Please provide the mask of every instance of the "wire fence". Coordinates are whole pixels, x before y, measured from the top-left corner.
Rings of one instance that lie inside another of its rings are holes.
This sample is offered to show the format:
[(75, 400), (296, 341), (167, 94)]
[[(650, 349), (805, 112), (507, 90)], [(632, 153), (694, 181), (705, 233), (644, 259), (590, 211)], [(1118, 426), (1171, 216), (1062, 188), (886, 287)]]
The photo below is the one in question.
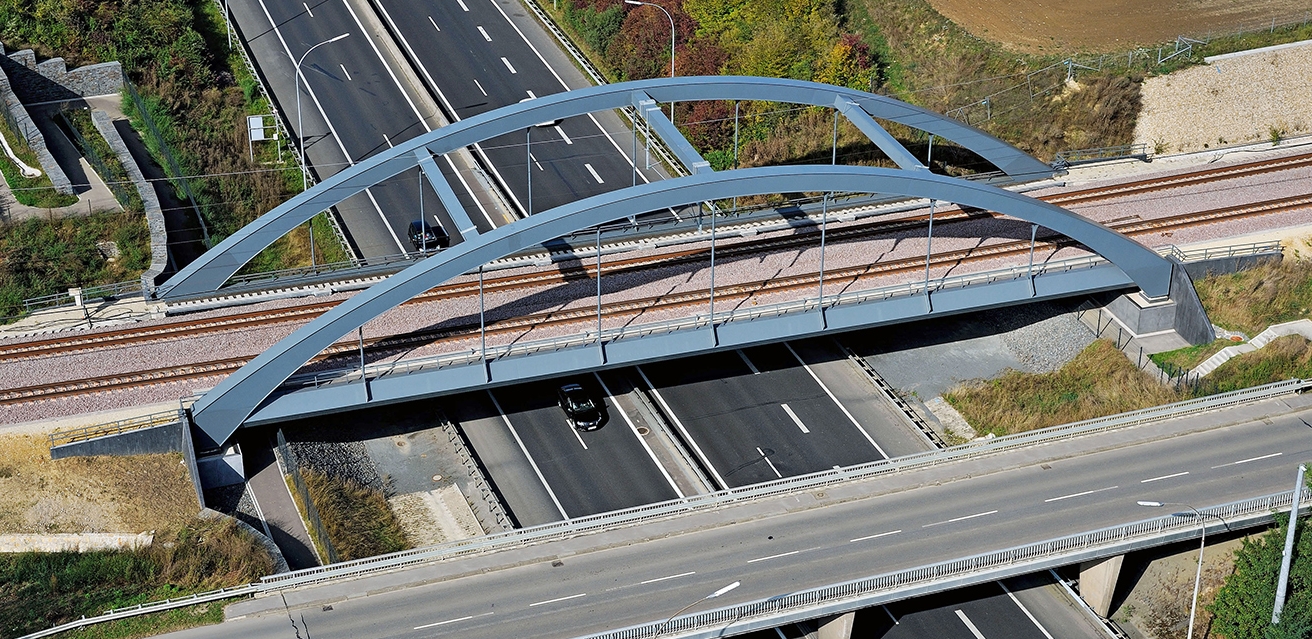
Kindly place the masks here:
[(142, 202), (126, 173), (115, 158), (116, 169), (111, 169), (108, 160), (102, 157), (93, 144), (85, 138), (81, 130), (64, 111), (60, 111), (57, 115), (64, 125), (65, 129), (72, 134), (74, 142), (88, 162), (99, 175), (121, 205), (130, 209), (135, 206), (140, 207)]
[(185, 195), (200, 226), (204, 240), (208, 245), (209, 239), (208, 228), (192, 191), (187, 174), (182, 171), (168, 143), (162, 135), (145, 101), (136, 89), (132, 82), (125, 79), (124, 83), (125, 91), (134, 103), (134, 107), (145, 126), (147, 134), (151, 137), (163, 158), (170, 175), (170, 181), (176, 189), (180, 189)]
[(500, 494), (487, 478), (480, 464), (474, 455), (460, 430), (438, 409), (436, 413), (437, 420), (467, 471), (471, 479), (471, 487), (479, 493), (477, 501), (471, 499), (471, 506), (474, 510), (476, 517), (487, 532), (509, 531), (515, 527), (501, 500)]
[(306, 520), (316, 541), (323, 548), (328, 564), (338, 563), (340, 559), (332, 544), (318, 511), (315, 506), (300, 470), (295, 456), (290, 449), (285, 438), (282, 430), (278, 428), (276, 432), (277, 448), (278, 454), (284, 465), (286, 473), (291, 477), (294, 488), (300, 500)]

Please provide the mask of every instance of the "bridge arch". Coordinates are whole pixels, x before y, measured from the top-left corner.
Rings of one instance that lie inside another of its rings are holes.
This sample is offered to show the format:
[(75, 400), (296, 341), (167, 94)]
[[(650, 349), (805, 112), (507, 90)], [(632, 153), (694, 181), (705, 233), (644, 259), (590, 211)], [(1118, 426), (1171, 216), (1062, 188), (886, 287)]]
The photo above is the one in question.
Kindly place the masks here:
[(259, 252), (318, 213), (371, 186), (431, 160), (433, 154), (440, 155), (511, 132), (523, 130), (538, 123), (631, 106), (646, 102), (721, 100), (784, 102), (838, 108), (901, 165), (916, 161), (872, 119), (877, 118), (902, 124), (952, 141), (986, 159), (1009, 176), (1018, 178), (1051, 175), (1052, 169), (1022, 151), (982, 131), (938, 113), (891, 98), (846, 88), (799, 80), (738, 76), (708, 76), (653, 79), (592, 87), (552, 95), (496, 109), (426, 133), (362, 161), (283, 203), (232, 235), (170, 278), (156, 293), (169, 299), (217, 291), (228, 279)]
[(654, 210), (693, 202), (784, 192), (821, 191), (888, 194), (941, 200), (1001, 212), (1070, 236), (1115, 264), (1151, 298), (1169, 295), (1172, 263), (1134, 241), (1102, 225), (1045, 202), (991, 186), (918, 171), (862, 167), (805, 165), (744, 169), (665, 180), (606, 193), (561, 206), (465, 240), (398, 273), (351, 298), (288, 336), (221, 382), (192, 406), (193, 421), (214, 444), (223, 444), (265, 399), (301, 366), (344, 335), (390, 309), (431, 288), (493, 260), (564, 235), (623, 218), (635, 210)]

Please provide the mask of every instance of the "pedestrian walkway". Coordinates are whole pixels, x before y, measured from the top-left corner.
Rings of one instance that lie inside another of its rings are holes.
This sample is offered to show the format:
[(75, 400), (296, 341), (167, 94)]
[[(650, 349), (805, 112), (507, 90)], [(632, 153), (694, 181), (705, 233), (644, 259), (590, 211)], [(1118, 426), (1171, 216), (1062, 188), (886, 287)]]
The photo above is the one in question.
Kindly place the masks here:
[(72, 305), (39, 310), (13, 323), (0, 326), (0, 339), (55, 333), (73, 330), (83, 330), (139, 321), (165, 315), (161, 304), (149, 302), (138, 296), (132, 298), (92, 302), (80, 307)]
[(321, 563), (318, 558), (303, 520), (293, 500), (273, 450), (270, 433), (262, 431), (241, 437), (240, 441), (249, 489), (254, 497), (261, 515), (268, 527), (274, 541), (282, 552), (292, 570), (317, 566)]

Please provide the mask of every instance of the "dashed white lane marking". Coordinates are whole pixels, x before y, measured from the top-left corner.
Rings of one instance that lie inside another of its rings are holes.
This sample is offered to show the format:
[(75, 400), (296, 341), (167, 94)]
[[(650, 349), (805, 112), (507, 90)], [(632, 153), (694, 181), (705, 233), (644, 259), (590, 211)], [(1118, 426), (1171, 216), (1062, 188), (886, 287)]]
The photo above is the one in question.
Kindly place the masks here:
[(709, 460), (674, 412), (640, 366), (635, 366), (649, 389), (651, 389), (658, 402), (679, 430), (685, 439), (692, 447), (694, 451), (714, 477), (720, 489), (727, 488), (727, 484), (714, 466)]
[(540, 481), (563, 518), (569, 519), (558, 499), (545, 479), (542, 473), (520, 438), (505, 412), (490, 390), (487, 393), (498, 413), (525, 455)]
[(1048, 503), (1092, 494), (1102, 492), (1119, 488), (1119, 486), (1112, 486), (1103, 488), (1085, 491), (1052, 498), (1044, 500), (1044, 503)]
[(767, 560), (785, 557), (798, 554), (801, 552), (797, 550), (789, 552), (748, 560), (747, 564), (754, 563)]
[(468, 620), (478, 617), (493, 615), (492, 611), (478, 615), (470, 615), (454, 619), (418, 626), (413, 629), (418, 630), (425, 629)]
[(670, 485), (678, 497), (682, 499), (686, 496), (657, 458), (652, 450), (643, 437), (639, 434), (636, 426), (610, 390), (600, 375), (594, 372), (595, 377), (610, 401), (610, 403), (622, 416), (639, 442)]
[(307, 3), (303, 2), (303, 6), (304, 6), (309, 17), (314, 18), (314, 14), (313, 14), (311, 9), (309, 8)]
[(735, 351), (740, 357), (754, 375), (759, 375), (760, 371), (748, 357), (742, 349), (736, 349)]
[(778, 476), (776, 477), (782, 478), (782, 475), (777, 469), (769, 458), (760, 447), (755, 448), (761, 456), (767, 463), (771, 470)]
[(1002, 581), (997, 581), (998, 585), (1005, 591), (1010, 598), (1040, 631), (1047, 639), (1055, 639), (1047, 630), (1034, 616), (1006, 586)]
[(781, 407), (794, 422), (804, 434), (809, 434), (810, 431), (790, 407), (786, 403), (782, 403)]
[(510, 62), (506, 57), (501, 57), (501, 60), (512, 74), (517, 74), (517, 72)]
[(638, 585), (645, 585), (688, 576), (696, 574), (695, 570), (683, 573), (643, 581)]
[(1280, 456), (1284, 453), (1281, 452), (1245, 459), (1229, 463), (1211, 467), (1213, 469), (1219, 468), (1232, 465), (1238, 465), (1246, 463), (1270, 458)]
[(474, 79), (474, 82), (484, 97), (488, 97), (488, 94), (482, 86), (481, 83), (479, 83), (477, 79)]
[(342, 70), (346, 77), (348, 81), (353, 81), (351, 75), (350, 75), (348, 70), (345, 68), (344, 64), (339, 64), (339, 66)]
[(1141, 480), (1140, 483), (1148, 483), (1187, 475), (1190, 473), (1187, 471), (1182, 472)]
[(554, 128), (559, 135), (560, 135), (567, 145), (572, 145), (573, 141), (569, 137), (558, 124)]
[(574, 595), (568, 596), (530, 604), (529, 607), (532, 607), (554, 603), (578, 598), (586, 596), (586, 592)]
[(490, 42), (493, 40), (481, 25), (476, 27), (480, 34), (484, 37), (485, 41)]
[(526, 92), (530, 99), (536, 99), (537, 97), (533, 91), (529, 90), (526, 91)]
[(464, 0), (457, 0), (457, 2), (464, 12), (469, 12), (469, 9), (463, 1)]
[(986, 637), (982, 634), (965, 614), (962, 610), (958, 609), (953, 611), (966, 626), (976, 639), (986, 639)]
[(433, 27), (439, 32), (441, 31), (440, 27), (438, 26), (432, 16), (430, 15), (428, 18)]
[(540, 171), (544, 171), (544, 168), (537, 159), (531, 152), (529, 156)]
[(998, 510), (990, 510), (992, 511), (983, 512), (942, 521), (924, 525), (922, 528), (935, 526), (948, 523), (952, 523), (989, 515), (999, 512)]
[(596, 181), (600, 184), (604, 184), (604, 181), (594, 168), (589, 163), (585, 163), (584, 166)]
[(891, 535), (903, 532), (899, 529), (862, 537), (849, 540), (849, 543), (852, 543), (869, 540)]
[(803, 366), (808, 373), (849, 420), (863, 435), (867, 440), (881, 455), (885, 459), (890, 459), (889, 455), (877, 444), (873, 438), (837, 398), (812, 369), (786, 341), (785, 346)]
[(570, 427), (567, 421), (567, 426), (569, 429), (575, 436), (585, 451), (589, 449), (586, 444), (583, 440), (579, 431), (571, 426)]

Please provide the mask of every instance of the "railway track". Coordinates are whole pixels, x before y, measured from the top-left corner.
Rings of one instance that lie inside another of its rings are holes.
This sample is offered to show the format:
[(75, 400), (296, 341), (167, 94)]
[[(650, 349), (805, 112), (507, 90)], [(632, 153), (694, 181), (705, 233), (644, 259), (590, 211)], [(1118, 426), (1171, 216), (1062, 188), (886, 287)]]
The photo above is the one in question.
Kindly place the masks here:
[[(178, 321), (147, 327), (134, 327), (7, 344), (0, 341), (0, 362), (71, 353), (100, 348), (109, 348), (247, 328), (264, 327), (280, 323), (309, 321), (335, 306), (339, 301), (317, 302), (269, 311), (236, 313), (219, 317)], [(1058, 205), (1084, 204), (1096, 201), (1304, 167), (1312, 165), (1312, 153), (1238, 165), (1201, 170), (1163, 178), (1155, 178), (1047, 196), (1040, 199)], [(490, 293), (549, 285), (594, 277), (595, 266), (581, 265), (569, 270), (542, 271), (525, 275), (485, 278), (484, 291)], [(929, 216), (919, 215), (895, 220), (878, 220), (832, 229), (827, 234), (829, 241), (851, 241), (889, 233), (924, 228)], [(638, 269), (677, 265), (704, 260), (705, 249), (697, 248), (611, 261), (602, 265), (603, 275)], [(785, 236), (756, 239), (723, 246), (717, 252), (723, 259), (811, 245), (817, 240), (811, 232)], [(437, 287), (407, 302), (411, 304), (478, 294), (478, 286), (471, 282), (457, 282)], [(936, 215), (935, 223), (943, 224), (990, 217), (992, 213), (948, 208)]]
[[(5, 405), (226, 374), (240, 367), (251, 358), (231, 358), (179, 367), (170, 367), (47, 385), (39, 385), (0, 391), (0, 405)], [(1127, 221), (1111, 225), (1115, 230), (1131, 236), (1180, 230), (1198, 225), (1312, 208), (1312, 195), (1304, 195), (1148, 220)], [(366, 351), (376, 359), (402, 354), (421, 346), (469, 339), (478, 335), (478, 325), (467, 325), (366, 340)], [(680, 293), (607, 303), (602, 306), (603, 315), (609, 318), (629, 319), (643, 314), (707, 304), (709, 291), (689, 291)], [(728, 303), (744, 302), (757, 295), (797, 290), (814, 290), (819, 284), (818, 274), (803, 274), (717, 287), (715, 299)], [(491, 323), (486, 328), (486, 335), (521, 333), (530, 329), (596, 321), (595, 306), (531, 314)], [(906, 272), (921, 272), (925, 267), (925, 259), (916, 257), (826, 271), (825, 285), (853, 286), (871, 278)], [(931, 266), (953, 266), (994, 258), (1027, 254), (1031, 248), (1028, 241), (1017, 240), (934, 254)], [(348, 339), (328, 348), (311, 362), (320, 362), (342, 356), (355, 357), (359, 346)], [(1063, 236), (1050, 236), (1035, 244), (1037, 250), (1054, 250), (1077, 244)]]

